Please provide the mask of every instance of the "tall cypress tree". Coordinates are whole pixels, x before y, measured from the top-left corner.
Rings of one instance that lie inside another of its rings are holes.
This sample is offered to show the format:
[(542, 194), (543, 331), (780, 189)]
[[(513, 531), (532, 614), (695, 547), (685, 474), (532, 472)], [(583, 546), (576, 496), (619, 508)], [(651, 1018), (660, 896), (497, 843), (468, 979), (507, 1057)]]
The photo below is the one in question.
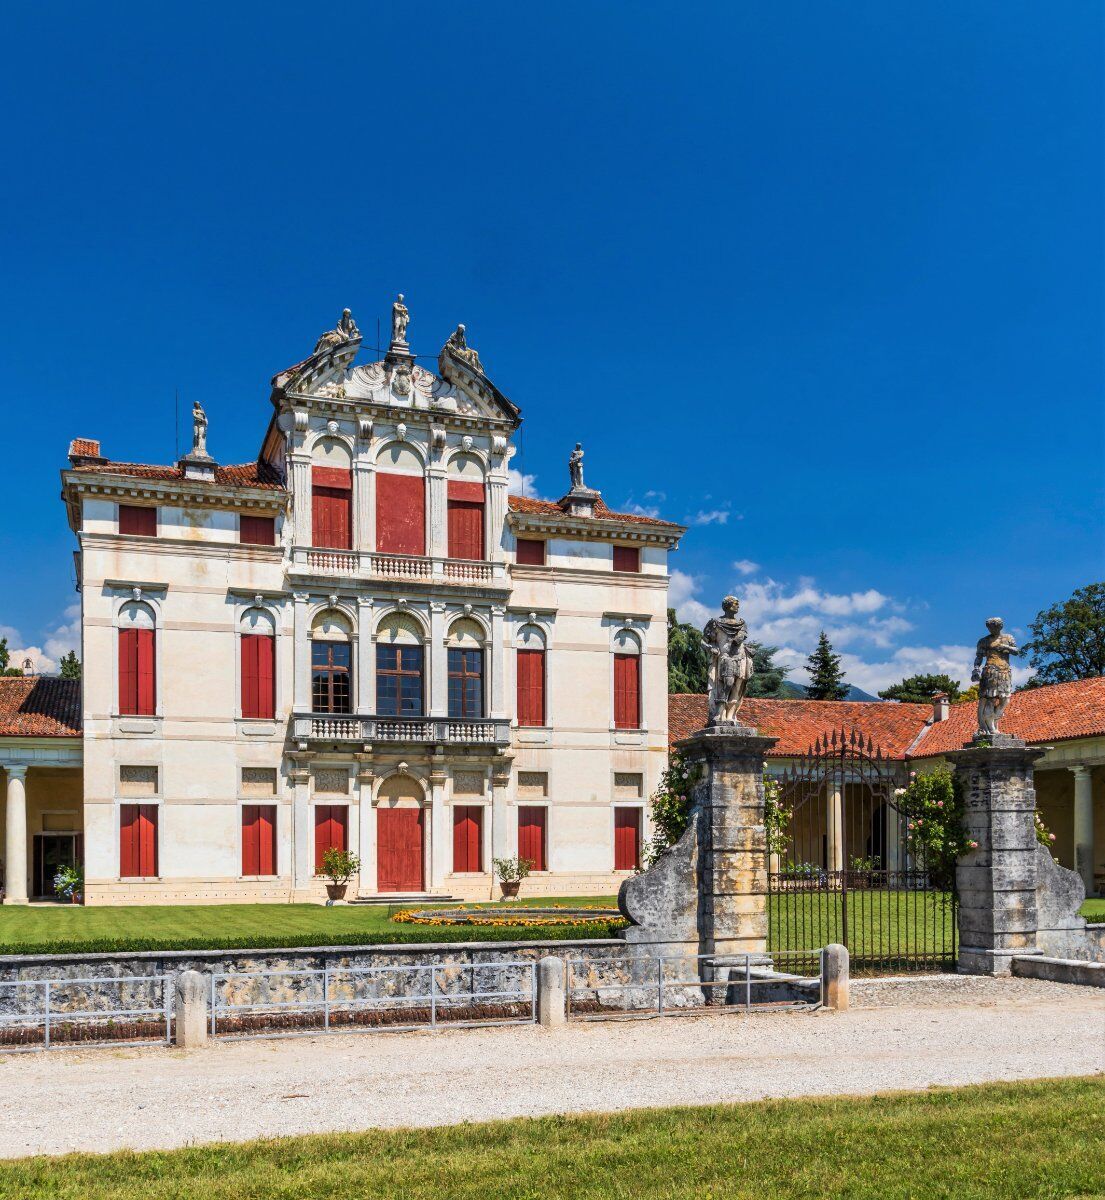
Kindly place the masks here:
[(841, 657), (834, 652), (825, 632), (821, 630), (817, 647), (807, 660), (806, 670), (810, 677), (808, 695), (809, 699), (839, 701), (844, 699), (848, 691), (841, 666)]

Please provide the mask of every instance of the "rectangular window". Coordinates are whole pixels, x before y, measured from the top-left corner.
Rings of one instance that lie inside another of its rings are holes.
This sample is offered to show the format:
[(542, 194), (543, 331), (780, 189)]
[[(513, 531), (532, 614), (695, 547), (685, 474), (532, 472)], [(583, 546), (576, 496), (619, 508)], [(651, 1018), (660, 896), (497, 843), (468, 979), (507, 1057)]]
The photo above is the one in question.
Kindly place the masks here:
[(271, 546), (275, 545), (275, 519), (271, 517), (264, 517), (241, 515), (239, 519), (239, 540), (241, 544)]
[(423, 648), (419, 646), (377, 643), (376, 713), (382, 716), (421, 716), (423, 711)]
[(451, 648), (448, 652), (448, 715), (452, 718), (481, 718), (483, 714), (483, 651)]
[(546, 840), (547, 808), (543, 806), (518, 806), (518, 857), (531, 863), (531, 871), (546, 871)]
[(640, 729), (640, 659), (638, 655), (614, 654), (614, 722), (617, 729)]
[(119, 782), (120, 794), (127, 797), (145, 797), (156, 796), (158, 791), (158, 766), (120, 765)]
[(641, 823), (641, 809), (634, 807), (615, 807), (614, 812), (614, 870), (619, 871), (627, 871), (636, 870), (640, 865)]
[(247, 876), (276, 876), (276, 805), (243, 805), (242, 810), (242, 875)]
[(613, 571), (640, 573), (640, 548), (616, 545), (613, 548)]
[(545, 725), (545, 650), (521, 650), (517, 651), (517, 715), (519, 727), (540, 727)]
[(277, 773), (275, 768), (259, 767), (243, 767), (241, 771), (241, 794), (248, 796), (275, 796), (277, 789)]
[(452, 558), (479, 560), (484, 558), (484, 508), (485, 500), (483, 483), (449, 480), (447, 490), (448, 555)]
[(158, 806), (147, 804), (122, 804), (120, 808), (120, 878), (151, 878), (158, 876)]
[(155, 647), (155, 631), (150, 629), (132, 629), (120, 629), (118, 635), (119, 711), (120, 715), (154, 715), (156, 710)]
[(241, 705), (243, 718), (264, 719), (275, 719), (275, 638), (270, 635), (241, 635)]
[(516, 560), (518, 564), (544, 566), (546, 562), (546, 541), (539, 539), (528, 539), (518, 538), (516, 545)]
[(324, 641), (311, 641), (312, 663), (312, 711), (316, 713), (348, 713), (352, 712), (351, 683), (351, 645), (346, 642)]
[(425, 554), (425, 484), (421, 475), (403, 475), (378, 472), (376, 476), (376, 550), (381, 553), (413, 555), (421, 556)]
[(453, 872), (482, 872), (482, 806), (454, 806)]
[(326, 851), (332, 848), (343, 851), (347, 849), (347, 827), (348, 805), (316, 805), (314, 809), (315, 819), (315, 873), (320, 873), (323, 868), (323, 861)]
[(312, 539), (314, 546), (338, 549), (350, 549), (352, 544), (352, 472), (347, 470), (315, 466), (312, 470)]
[(119, 534), (126, 534), (153, 537), (157, 537), (157, 519), (158, 511), (156, 507), (121, 504), (118, 506), (119, 528)]

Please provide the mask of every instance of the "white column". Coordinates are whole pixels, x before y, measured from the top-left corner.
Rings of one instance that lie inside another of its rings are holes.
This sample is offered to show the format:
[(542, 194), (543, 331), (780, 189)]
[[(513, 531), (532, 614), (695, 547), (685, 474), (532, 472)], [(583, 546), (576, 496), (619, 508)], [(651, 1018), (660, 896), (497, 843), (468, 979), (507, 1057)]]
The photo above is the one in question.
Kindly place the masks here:
[(375, 894), (377, 887), (375, 822), (372, 801), (374, 774), (371, 762), (365, 757), (361, 757), (356, 779), (359, 802), (359, 835), (358, 856), (360, 860), (359, 895)]
[(842, 812), (842, 794), (840, 788), (830, 784), (827, 794), (827, 816), (828, 870), (838, 872), (844, 870), (842, 832), (843, 823)]
[(355, 551), (366, 552), (373, 550), (375, 546), (374, 513), (375, 463), (359, 460), (354, 461), (353, 472), (354, 526), (353, 547)]
[(293, 453), (290, 457), (291, 486), (293, 497), (293, 511), (294, 523), (293, 530), (294, 545), (306, 547), (312, 545), (311, 474), (311, 462), (309, 454)]
[(1074, 838), (1074, 866), (1084, 882), (1087, 896), (1093, 895), (1095, 890), (1094, 871), (1094, 823), (1091, 768), (1084, 765), (1077, 765), (1070, 768), (1074, 778), (1074, 797), (1073, 816)]
[(25, 782), (27, 765), (7, 765), (6, 810), (5, 899), (6, 904), (26, 904), (28, 899), (27, 843), (26, 828), (27, 823)]
[(448, 664), (446, 640), (446, 605), (439, 601), (430, 601), (430, 636), (426, 664), (429, 674), (429, 702), (428, 715), (432, 717), (446, 717), (448, 712)]
[(443, 558), (448, 555), (447, 538), (447, 477), (444, 465), (430, 465), (426, 471), (427, 501), (427, 554), (432, 557)]
[(490, 663), (488, 668), (490, 673), (490, 697), (489, 716), (496, 718), (503, 718), (507, 716), (505, 704), (505, 665), (504, 632), (505, 607), (501, 605), (491, 605), (491, 624)]
[(293, 763), (290, 779), (293, 789), (293, 813), (292, 817), (293, 835), (294, 888), (301, 890), (309, 887), (313, 878), (313, 841), (310, 817), (309, 790), (309, 770), (305, 762)]
[[(513, 813), (508, 803), (508, 792), (510, 781), (509, 763), (505, 768), (493, 767), (491, 782), (491, 816), (492, 822), (491, 841), (493, 858), (511, 857), (515, 852), (517, 837), (516, 823), (511, 820)], [(492, 863), (487, 863), (488, 870), (493, 870)]]
[(443, 887), (448, 866), (448, 851), (451, 830), (446, 826), (449, 812), (445, 804), (445, 778), (442, 766), (436, 766), (430, 776), (431, 801), (430, 814), (430, 840), (431, 858), (429, 880), (431, 889)]
[[(893, 874), (899, 872), (904, 868), (901, 859), (901, 830), (900, 815), (893, 803), (887, 803), (885, 807), (887, 861), (883, 864), (885, 869)], [(897, 886), (897, 882), (891, 879), (891, 886)]]
[(374, 714), (376, 705), (375, 686), (375, 645), (372, 634), (373, 624), (373, 597), (357, 596), (358, 612), (357, 651), (356, 672), (357, 686), (355, 711), (361, 714)]
[(295, 593), (293, 597), (293, 641), (294, 645), (293, 698), (293, 710), (298, 713), (306, 713), (311, 711), (310, 665), (310, 641), (308, 625), (308, 602), (309, 598), (307, 593)]
[(485, 521), (486, 525), (486, 557), (492, 561), (502, 561), (505, 556), (503, 548), (503, 532), (507, 508), (508, 481), (505, 474), (492, 473), (487, 480)]

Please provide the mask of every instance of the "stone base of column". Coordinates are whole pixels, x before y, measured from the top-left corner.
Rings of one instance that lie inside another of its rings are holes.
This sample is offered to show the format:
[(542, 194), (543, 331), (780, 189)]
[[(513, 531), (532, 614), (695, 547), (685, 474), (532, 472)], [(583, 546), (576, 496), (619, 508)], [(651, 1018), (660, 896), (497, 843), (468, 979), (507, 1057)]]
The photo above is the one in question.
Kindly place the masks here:
[(998, 950), (967, 947), (961, 944), (958, 952), (957, 973), (996, 977), (1006, 977), (1012, 974), (1011, 965), (1013, 959), (1037, 955), (1042, 952), (1035, 948), (1025, 948), (1013, 950)]

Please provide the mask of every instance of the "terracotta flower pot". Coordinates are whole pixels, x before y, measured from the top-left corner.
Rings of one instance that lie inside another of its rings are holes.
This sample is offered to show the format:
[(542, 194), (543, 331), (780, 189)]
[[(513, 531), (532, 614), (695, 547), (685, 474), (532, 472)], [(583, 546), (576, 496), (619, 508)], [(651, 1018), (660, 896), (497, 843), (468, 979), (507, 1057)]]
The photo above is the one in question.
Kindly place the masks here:
[(514, 898), (518, 896), (520, 885), (520, 880), (512, 881), (500, 881), (500, 886), (503, 898)]
[(347, 890), (348, 885), (344, 884), (326, 883), (326, 890), (328, 898), (332, 901), (337, 901), (344, 900)]

